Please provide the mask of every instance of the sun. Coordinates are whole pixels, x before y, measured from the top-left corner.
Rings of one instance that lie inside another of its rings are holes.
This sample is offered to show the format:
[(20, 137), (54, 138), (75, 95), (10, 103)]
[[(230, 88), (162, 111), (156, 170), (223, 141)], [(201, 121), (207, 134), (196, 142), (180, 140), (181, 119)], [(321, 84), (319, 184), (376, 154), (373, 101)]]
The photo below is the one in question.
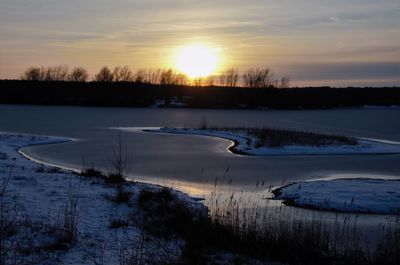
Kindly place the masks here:
[(176, 57), (176, 66), (177, 70), (187, 75), (191, 78), (195, 78), (204, 77), (208, 76), (215, 72), (218, 66), (219, 58), (215, 50), (209, 47), (202, 45), (189, 45), (191, 46), (186, 46), (179, 50)]

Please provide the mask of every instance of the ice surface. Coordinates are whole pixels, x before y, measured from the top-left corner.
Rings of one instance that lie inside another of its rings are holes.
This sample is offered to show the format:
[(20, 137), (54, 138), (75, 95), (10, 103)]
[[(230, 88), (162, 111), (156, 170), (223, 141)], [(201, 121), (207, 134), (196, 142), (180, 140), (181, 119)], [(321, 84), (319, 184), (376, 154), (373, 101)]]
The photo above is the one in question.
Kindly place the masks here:
[(168, 133), (192, 135), (198, 135), (216, 137), (226, 139), (233, 142), (229, 149), (234, 152), (241, 154), (260, 156), (298, 155), (340, 155), (383, 154), (395, 154), (400, 153), (400, 143), (394, 142), (389, 142), (381, 140), (369, 139), (359, 139), (357, 145), (317, 146), (306, 146), (290, 145), (279, 147), (255, 147), (256, 139), (255, 137), (244, 132), (235, 132), (227, 130), (200, 129), (178, 128), (165, 128), (151, 128), (144, 130), (149, 132)]

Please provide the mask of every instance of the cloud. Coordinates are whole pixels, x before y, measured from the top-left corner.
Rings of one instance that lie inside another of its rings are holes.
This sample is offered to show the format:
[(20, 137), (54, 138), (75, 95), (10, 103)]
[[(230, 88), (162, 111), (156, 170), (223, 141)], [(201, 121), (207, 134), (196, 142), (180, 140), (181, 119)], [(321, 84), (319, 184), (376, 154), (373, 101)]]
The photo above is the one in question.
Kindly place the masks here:
[(282, 66), (282, 70), (294, 80), (297, 81), (305, 81), (314, 79), (317, 80), (366, 80), (370, 81), (377, 80), (395, 80), (400, 81), (400, 61), (396, 62), (367, 62), (349, 63), (345, 62), (341, 63), (323, 63), (301, 64)]
[[(277, 65), (300, 64), (304, 65), (319, 64), (324, 69), (326, 64), (339, 74), (336, 78), (345, 78), (339, 69), (347, 69), (349, 77), (363, 78), (358, 69), (368, 72), (373, 69), (359, 65), (338, 67), (337, 63), (350, 62), (390, 62), (400, 57), (400, 36), (398, 29), (400, 22), (400, 4), (398, 0), (339, 0), (331, 1), (309, 0), (285, 0), (281, 1), (265, 0), (221, 0), (217, 1), (205, 0), (113, 0), (71, 0), (67, 1), (55, 0), (41, 0), (29, 1), (1, 0), (0, 5), (0, 51), (2, 72), (10, 76), (18, 76), (28, 62), (47, 63), (62, 63), (75, 62), (95, 68), (102, 64), (125, 64), (130, 61), (136, 67), (153, 65), (158, 66), (167, 64), (169, 50), (186, 42), (196, 41), (211, 43), (220, 48), (226, 53), (227, 64), (233, 64), (241, 68), (268, 64)], [(307, 75), (310, 80), (324, 74)], [(307, 66), (307, 73), (319, 69)], [(392, 69), (387, 64), (385, 69)]]

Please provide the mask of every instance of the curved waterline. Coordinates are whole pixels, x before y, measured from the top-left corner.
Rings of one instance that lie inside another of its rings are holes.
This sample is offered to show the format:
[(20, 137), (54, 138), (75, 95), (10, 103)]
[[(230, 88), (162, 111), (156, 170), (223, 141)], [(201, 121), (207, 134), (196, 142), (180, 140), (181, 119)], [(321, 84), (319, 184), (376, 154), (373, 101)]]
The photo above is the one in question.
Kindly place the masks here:
[(399, 195), (400, 179), (389, 179), (359, 178), (347, 178), (343, 179), (319, 180), (297, 182), (273, 189), (272, 192), (275, 196), (271, 199), (283, 200), (283, 203), (289, 206), (332, 212), (367, 214), (396, 215), (400, 215), (400, 199)]
[[(157, 134), (166, 134), (166, 133), (178, 135), (184, 135), (186, 134), (181, 134), (179, 133), (156, 131), (162, 129), (162, 127), (111, 127), (108, 129), (118, 130), (128, 132), (144, 133), (142, 132)], [(194, 136), (198, 136), (214, 138), (225, 141), (229, 142), (229, 144), (226, 150), (231, 153), (239, 156), (242, 155), (248, 155), (237, 150), (235, 149), (239, 143), (238, 141), (227, 138), (222, 137), (213, 135), (191, 134), (187, 134), (185, 135)]]
[[(79, 170), (75, 168), (65, 166), (58, 164), (52, 163), (42, 159), (38, 159), (32, 156), (25, 152), (24, 151), (23, 149), (36, 146), (42, 146), (53, 145), (70, 143), (80, 141), (77, 139), (69, 138), (65, 138), (62, 140), (52, 142), (35, 144), (31, 144), (21, 147), (17, 150), (19, 154), (31, 161), (38, 164), (46, 165), (52, 167), (58, 168), (60, 169), (72, 171), (76, 173), (81, 173), (81, 170)], [(51, 135), (49, 139), (54, 139)], [(59, 138), (61, 137), (56, 137)]]
[(400, 142), (384, 140), (385, 139), (357, 138), (359, 142), (353, 149), (353, 146), (341, 145), (325, 147), (313, 146), (301, 146), (291, 145), (273, 148), (267, 147), (261, 147), (261, 148), (250, 146), (247, 142), (251, 139), (239, 134), (234, 135), (224, 132), (218, 132), (196, 129), (156, 127), (111, 127), (110, 129), (119, 130), (129, 132), (144, 132), (181, 135), (187, 135), (209, 137), (221, 139), (230, 142), (230, 143), (226, 150), (235, 155), (254, 156), (338, 156), (361, 155), (396, 155), (400, 154)]
[[(38, 159), (30, 155), (23, 151), (24, 148), (35, 146), (42, 146), (56, 144), (60, 144), (73, 142), (80, 141), (76, 139), (68, 139), (66, 138), (56, 142), (52, 142), (35, 144), (27, 145), (22, 147), (18, 149), (18, 152), (26, 158), (36, 163), (42, 164), (68, 170), (79, 173), (80, 170), (73, 168), (45, 161), (45, 160)], [(148, 180), (148, 181), (141, 179), (135, 179), (141, 182), (161, 186), (172, 186), (168, 183), (164, 183), (157, 181)], [(240, 195), (243, 192), (230, 190), (224, 192), (218, 186), (218, 192), (224, 196), (231, 196), (232, 193)], [(198, 200), (202, 200), (205, 204), (207, 200), (207, 196), (203, 194), (199, 195), (191, 195)], [(173, 188), (184, 192), (185, 193), (190, 193), (190, 191), (186, 189), (179, 185), (174, 185)], [(272, 205), (275, 207), (282, 204), (278, 199), (279, 203)], [(302, 210), (307, 210), (307, 209), (299, 207), (293, 207)], [(334, 214), (336, 213), (327, 211), (327, 214), (331, 213)], [(365, 214), (365, 216), (374, 216), (369, 214)], [(265, 201), (265, 196), (264, 196), (262, 201)], [(135, 178), (130, 180), (133, 182)], [(309, 215), (313, 215), (312, 211)], [(270, 208), (271, 204), (267, 207)], [(351, 214), (350, 212), (346, 214)], [(220, 139), (227, 140), (222, 138)]]

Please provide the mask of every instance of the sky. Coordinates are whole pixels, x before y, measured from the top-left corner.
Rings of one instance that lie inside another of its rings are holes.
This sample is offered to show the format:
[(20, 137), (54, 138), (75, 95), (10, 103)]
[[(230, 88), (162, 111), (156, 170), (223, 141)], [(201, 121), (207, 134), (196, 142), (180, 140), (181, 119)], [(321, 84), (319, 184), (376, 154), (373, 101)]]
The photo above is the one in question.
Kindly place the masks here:
[(374, 86), (400, 85), (400, 0), (212, 0), (59, 0), (0, 0), (0, 78), (18, 78), (29, 66), (49, 66), (62, 64), (85, 67), (93, 76), (104, 64), (110, 67), (128, 65), (134, 70), (140, 68), (161, 68), (174, 67), (174, 58), (176, 51), (190, 44), (208, 45), (217, 51), (221, 56), (219, 70), (236, 66), (241, 72), (251, 67), (269, 67), (279, 76), (289, 76), (293, 85)]

